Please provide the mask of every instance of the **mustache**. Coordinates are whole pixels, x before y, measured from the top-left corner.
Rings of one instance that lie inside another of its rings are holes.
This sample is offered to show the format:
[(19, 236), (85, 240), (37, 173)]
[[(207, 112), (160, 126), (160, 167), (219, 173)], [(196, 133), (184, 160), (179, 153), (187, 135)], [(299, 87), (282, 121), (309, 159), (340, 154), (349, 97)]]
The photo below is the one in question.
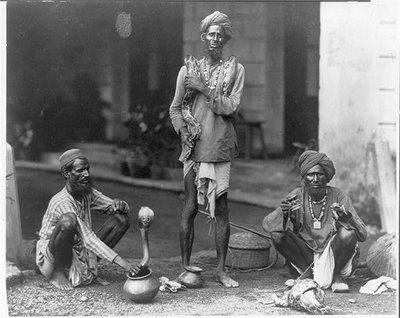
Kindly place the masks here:
[(207, 42), (204, 46), (204, 50), (203, 48), (204, 53), (206, 56), (210, 56), (213, 60), (218, 59), (218, 60), (222, 58), (222, 52), (223, 46), (221, 45), (215, 48), (211, 48), (209, 47), (209, 43)]
[[(83, 178), (79, 180), (76, 180), (70, 183), (72, 191), (73, 191), (80, 194), (86, 194), (91, 192), (92, 191), (93, 183), (92, 179), (89, 177), (85, 178)], [(85, 184), (81, 184), (79, 183), (85, 180), (86, 181), (87, 179), (87, 183)]]

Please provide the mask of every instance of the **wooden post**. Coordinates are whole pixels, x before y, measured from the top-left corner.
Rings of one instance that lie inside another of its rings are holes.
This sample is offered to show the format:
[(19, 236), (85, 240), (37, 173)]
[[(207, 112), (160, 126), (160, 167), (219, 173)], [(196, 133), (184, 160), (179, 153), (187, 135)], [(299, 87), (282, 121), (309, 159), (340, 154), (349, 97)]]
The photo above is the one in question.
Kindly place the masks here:
[(17, 255), (21, 247), (22, 239), (22, 233), (20, 217), (20, 211), (18, 195), (17, 180), (16, 182), (15, 168), (14, 155), (12, 147), (7, 143), (6, 148), (6, 260), (16, 261)]

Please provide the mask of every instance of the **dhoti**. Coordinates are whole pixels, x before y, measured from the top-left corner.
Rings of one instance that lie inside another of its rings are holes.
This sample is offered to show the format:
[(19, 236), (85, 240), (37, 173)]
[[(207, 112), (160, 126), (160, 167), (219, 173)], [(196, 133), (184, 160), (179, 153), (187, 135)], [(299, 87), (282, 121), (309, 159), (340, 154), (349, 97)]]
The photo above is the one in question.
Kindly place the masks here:
[(231, 162), (205, 163), (197, 163), (191, 160), (188, 160), (183, 163), (184, 177), (188, 174), (191, 169), (194, 169), (196, 175), (195, 182), (197, 189), (197, 200), (198, 204), (204, 205), (207, 197), (207, 208), (212, 218), (215, 218), (215, 202), (217, 198), (228, 191), (229, 185)]
[[(313, 278), (318, 284), (322, 289), (326, 289), (330, 287), (332, 283), (333, 279), (333, 275), (335, 267), (335, 262), (334, 255), (333, 251), (331, 247), (332, 242), (336, 235), (335, 233), (328, 242), (324, 250), (320, 253), (314, 252)], [(357, 244), (355, 250), (352, 256), (349, 260), (341, 270), (339, 274), (343, 277), (351, 276), (353, 259), (355, 257), (357, 248)], [(296, 270), (302, 275), (303, 271), (295, 265), (291, 263)]]

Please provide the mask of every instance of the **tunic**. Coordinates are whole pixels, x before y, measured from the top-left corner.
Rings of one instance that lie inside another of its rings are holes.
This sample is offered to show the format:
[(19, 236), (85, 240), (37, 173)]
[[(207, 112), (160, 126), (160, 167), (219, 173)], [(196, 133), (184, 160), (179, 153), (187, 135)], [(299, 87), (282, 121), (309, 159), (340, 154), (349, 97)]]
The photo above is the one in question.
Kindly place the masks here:
[(37, 253), (36, 258), (39, 268), (43, 259), (43, 255), (47, 254), (47, 248), (50, 237), (56, 225), (64, 213), (74, 213), (77, 217), (77, 230), (78, 234), (75, 237), (75, 241), (73, 247), (73, 261), (69, 273), (69, 277), (74, 287), (86, 282), (90, 282), (97, 273), (97, 259), (96, 255), (111, 262), (119, 255), (109, 247), (96, 236), (92, 229), (91, 210), (97, 210), (101, 212), (108, 213), (108, 207), (112, 204), (113, 200), (95, 189), (89, 194), (83, 197), (81, 201), (75, 200), (65, 187), (62, 190), (52, 197), (43, 218), (41, 229), (39, 233), (40, 238), (37, 244)]
[[(199, 92), (195, 98), (192, 110), (192, 115), (200, 124), (202, 128), (202, 132), (200, 137), (196, 142), (194, 149), (189, 159), (198, 162), (223, 162), (232, 161), (233, 158), (238, 155), (237, 139), (234, 124), (235, 118), (237, 114), (241, 99), (244, 82), (245, 73), (244, 68), (240, 63), (237, 63), (235, 78), (226, 95), (222, 93), (222, 88), (225, 74), (223, 68), (218, 72), (218, 64), (210, 67), (210, 78), (213, 82), (217, 75), (216, 88), (209, 98)], [(170, 117), (173, 125), (176, 132), (179, 133), (179, 129), (186, 125), (182, 116), (182, 102), (185, 91), (184, 86), (184, 79), (187, 73), (186, 66), (182, 66), (178, 74), (174, 99), (170, 106)], [(205, 59), (199, 61), (204, 65)]]
[[(352, 205), (350, 198), (339, 189), (334, 187), (327, 186), (327, 199), (325, 212), (321, 220), (321, 229), (313, 229), (313, 220), (310, 212), (307, 192), (304, 187), (297, 188), (288, 194), (287, 197), (295, 195), (299, 198), (302, 206), (298, 209), (294, 220), (294, 224), (288, 221), (287, 225), (283, 229), (283, 214), (280, 207), (264, 218), (263, 223), (263, 228), (269, 232), (275, 232), (284, 231), (289, 227), (293, 227), (295, 233), (306, 242), (309, 248), (316, 252), (322, 252), (330, 239), (337, 231), (336, 222), (333, 217), (332, 209), (329, 207), (335, 202), (345, 207), (346, 211), (351, 213), (352, 217), (348, 222), (337, 221), (340, 225), (347, 229), (354, 229), (359, 241), (364, 241), (367, 236), (364, 223), (359, 217)], [(319, 210), (313, 205), (314, 214), (318, 215)]]

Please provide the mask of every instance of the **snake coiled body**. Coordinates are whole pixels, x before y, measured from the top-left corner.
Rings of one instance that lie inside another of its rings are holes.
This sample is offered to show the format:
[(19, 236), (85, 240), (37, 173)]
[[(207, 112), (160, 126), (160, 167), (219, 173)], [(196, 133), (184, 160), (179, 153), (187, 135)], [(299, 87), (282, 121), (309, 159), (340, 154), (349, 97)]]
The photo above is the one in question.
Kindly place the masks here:
[[(193, 89), (186, 89), (185, 92), (182, 103), (182, 116), (187, 126), (189, 134), (188, 139), (190, 146), (183, 144), (182, 147), (183, 151), (180, 159), (182, 162), (188, 159), (194, 147), (195, 141), (200, 138), (201, 132), (201, 127), (200, 123), (196, 121), (192, 114), (193, 105), (195, 98), (197, 94)], [(187, 56), (185, 59), (185, 63), (188, 75), (191, 75), (201, 77), (201, 72), (199, 62), (195, 57), (191, 56)]]
[[(182, 101), (182, 116), (189, 133), (188, 139), (190, 146), (183, 144), (182, 147), (182, 153), (179, 159), (182, 162), (186, 161), (190, 156), (196, 141), (200, 138), (202, 130), (201, 124), (193, 117), (193, 106), (196, 96), (198, 93), (192, 89), (185, 89), (184, 97)], [(235, 56), (230, 56), (222, 65), (222, 76), (223, 80), (218, 83), (215, 88), (218, 93), (225, 96), (229, 95), (236, 77), (237, 63)], [(201, 63), (206, 63), (205, 59), (199, 60), (190, 55), (185, 58), (185, 65), (187, 70), (187, 74), (201, 78), (203, 78), (201, 68)]]

